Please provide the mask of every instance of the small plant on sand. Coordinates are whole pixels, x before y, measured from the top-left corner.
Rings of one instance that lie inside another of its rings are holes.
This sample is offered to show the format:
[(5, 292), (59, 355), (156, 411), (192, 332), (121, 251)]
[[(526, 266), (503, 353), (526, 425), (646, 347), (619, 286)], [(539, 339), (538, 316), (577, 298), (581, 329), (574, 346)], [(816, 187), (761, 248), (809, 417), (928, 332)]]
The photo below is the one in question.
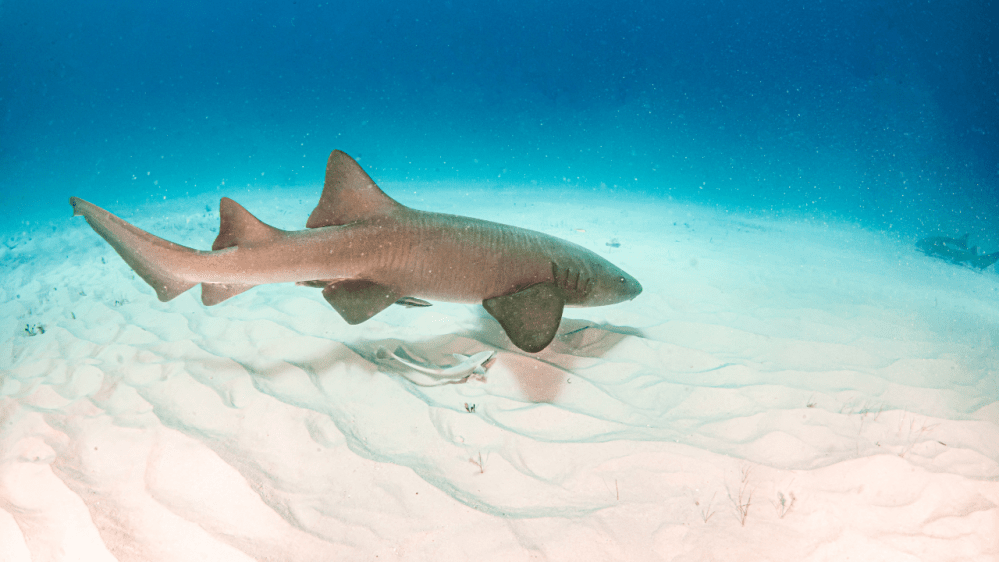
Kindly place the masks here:
[(469, 462), (478, 467), (480, 474), (484, 474), (484, 464), (482, 458), (481, 451), (478, 454), (478, 461), (474, 458), (469, 458)]
[(45, 329), (43, 325), (39, 324), (26, 324), (24, 330), (29, 337), (40, 335), (45, 333)]
[[(875, 423), (880, 416), (884, 408), (884, 404), (883, 403), (878, 407), (876, 413), (873, 408), (873, 405), (868, 402), (865, 402), (859, 411), (860, 417), (860, 425), (858, 429), (858, 436), (862, 434), (865, 422), (868, 416), (873, 414), (872, 419)], [(859, 448), (858, 450), (858, 456), (859, 454)]]
[(713, 494), (711, 499), (706, 506), (701, 506), (700, 502), (695, 499), (695, 505), (699, 507), (701, 516), (704, 523), (706, 523), (712, 517), (715, 512), (712, 508), (713, 501), (714, 501), (716, 494)]
[(902, 448), (898, 455), (899, 457), (904, 458), (920, 440), (923, 434), (931, 432), (936, 428), (938, 424), (928, 424), (928, 418), (924, 417), (923, 421), (919, 423), (916, 416), (903, 414), (899, 421), (898, 436), (904, 440)]
[(873, 404), (866, 402), (863, 406), (860, 411), (862, 418), (864, 418), (868, 415), (873, 413), (873, 421), (877, 421), (884, 409), (884, 403), (881, 403), (878, 407), (876, 413), (873, 408)]
[(741, 525), (745, 527), (745, 523), (751, 503), (752, 496), (755, 489), (749, 489), (749, 475), (751, 471), (751, 467), (743, 467), (741, 471), (742, 477), (737, 496), (733, 497), (731, 490), (727, 490), (729, 499), (735, 507), (736, 513)]
[(794, 493), (790, 492), (786, 495), (782, 492), (778, 490), (777, 501), (772, 502), (774, 506), (779, 518), (783, 519), (786, 514), (792, 509), (796, 500)]

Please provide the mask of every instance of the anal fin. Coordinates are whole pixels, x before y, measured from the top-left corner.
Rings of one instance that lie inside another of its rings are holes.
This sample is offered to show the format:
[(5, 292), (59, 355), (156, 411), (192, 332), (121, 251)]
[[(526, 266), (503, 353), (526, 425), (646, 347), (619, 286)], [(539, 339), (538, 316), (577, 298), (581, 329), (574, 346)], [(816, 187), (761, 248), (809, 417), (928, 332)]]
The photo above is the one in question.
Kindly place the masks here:
[(399, 292), (391, 288), (372, 281), (360, 279), (338, 280), (327, 285), (322, 292), (323, 296), (330, 304), (349, 324), (354, 325), (364, 322), (394, 303), (400, 298)]
[(232, 284), (208, 283), (202, 283), (202, 301), (204, 305), (211, 306), (220, 303), (249, 289), (256, 285)]
[(536, 353), (547, 347), (554, 338), (560, 323), (565, 302), (564, 294), (557, 286), (549, 282), (536, 284), (517, 292), (483, 301), (483, 306), (493, 317), (497, 319), (512, 342), (519, 348), (530, 353)]

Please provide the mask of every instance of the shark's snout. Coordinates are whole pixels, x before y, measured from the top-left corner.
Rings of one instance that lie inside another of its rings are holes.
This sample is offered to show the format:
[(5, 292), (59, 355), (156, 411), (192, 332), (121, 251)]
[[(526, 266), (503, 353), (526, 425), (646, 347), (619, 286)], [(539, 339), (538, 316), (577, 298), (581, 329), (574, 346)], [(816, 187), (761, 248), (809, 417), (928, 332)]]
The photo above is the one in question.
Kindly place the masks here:
[(624, 276), (624, 295), (626, 296), (626, 300), (631, 300), (638, 296), (642, 292), (643, 288), (641, 284), (634, 278), (626, 274)]
[(640, 283), (633, 276), (611, 265), (606, 272), (598, 278), (594, 289), (589, 296), (588, 303), (594, 306), (614, 304), (631, 300), (638, 296), (643, 289)]

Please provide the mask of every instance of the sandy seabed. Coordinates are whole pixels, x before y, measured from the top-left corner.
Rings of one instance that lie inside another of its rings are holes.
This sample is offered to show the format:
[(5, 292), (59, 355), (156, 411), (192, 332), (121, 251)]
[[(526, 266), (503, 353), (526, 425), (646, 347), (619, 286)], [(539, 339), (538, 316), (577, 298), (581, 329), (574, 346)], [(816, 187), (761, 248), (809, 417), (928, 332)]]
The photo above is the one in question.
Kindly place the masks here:
[[(394, 184), (385, 192), (416, 208), (471, 215), (548, 232), (595, 250), (638, 278), (646, 289), (636, 300), (608, 307), (568, 310), (553, 345), (534, 356), (515, 349), (482, 307), (440, 303), (428, 308), (393, 307), (360, 326), (347, 326), (314, 289), (284, 285), (261, 286), (212, 308), (201, 306), (197, 288), (166, 304), (65, 204), (50, 221), (6, 231), (0, 251), (0, 561), (612, 560), (721, 561), (769, 560), (995, 561), (999, 551), (999, 276), (957, 267), (919, 255), (912, 244), (846, 224), (805, 218), (772, 220), (661, 200), (614, 200), (598, 195)], [(218, 225), (216, 194), (133, 209), (91, 200), (154, 234), (196, 248), (209, 248)], [(426, 362), (448, 365), (452, 353), (498, 352), (486, 375), (460, 384), (420, 387), (378, 361), (376, 350), (401, 345)], [(230, 194), (261, 219), (279, 228), (300, 229), (318, 197), (319, 187)]]

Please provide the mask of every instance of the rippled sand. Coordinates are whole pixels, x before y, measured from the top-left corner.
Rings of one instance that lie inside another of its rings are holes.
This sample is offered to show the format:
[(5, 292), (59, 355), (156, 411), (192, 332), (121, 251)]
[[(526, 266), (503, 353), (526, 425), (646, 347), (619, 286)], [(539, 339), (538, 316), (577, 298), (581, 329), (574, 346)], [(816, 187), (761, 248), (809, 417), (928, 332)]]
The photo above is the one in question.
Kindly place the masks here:
[[(283, 285), (257, 287), (216, 307), (202, 307), (197, 288), (166, 304), (80, 219), (72, 220), (68, 203), (48, 221), (4, 232), (0, 349), (0, 560), (179, 560), (996, 560), (999, 549), (999, 279), (920, 256), (909, 241), (819, 220), (743, 216), (665, 201), (566, 198), (562, 192), (464, 191), (398, 183), (385, 191), (418, 208), (466, 214), (541, 230), (594, 249), (638, 278), (646, 291), (635, 301), (603, 308), (568, 310), (553, 346), (534, 356), (517, 351), (481, 307), (440, 303), (425, 309), (394, 307), (360, 326), (347, 326), (314, 289)], [(217, 227), (217, 201), (191, 197), (134, 210), (93, 201), (159, 236), (194, 247), (209, 248)], [(453, 353), (498, 352), (484, 379), (430, 388), (415, 385), (376, 361), (376, 350), (401, 345), (429, 362), (447, 364)], [(231, 195), (267, 223), (286, 229), (302, 228), (319, 188)]]

